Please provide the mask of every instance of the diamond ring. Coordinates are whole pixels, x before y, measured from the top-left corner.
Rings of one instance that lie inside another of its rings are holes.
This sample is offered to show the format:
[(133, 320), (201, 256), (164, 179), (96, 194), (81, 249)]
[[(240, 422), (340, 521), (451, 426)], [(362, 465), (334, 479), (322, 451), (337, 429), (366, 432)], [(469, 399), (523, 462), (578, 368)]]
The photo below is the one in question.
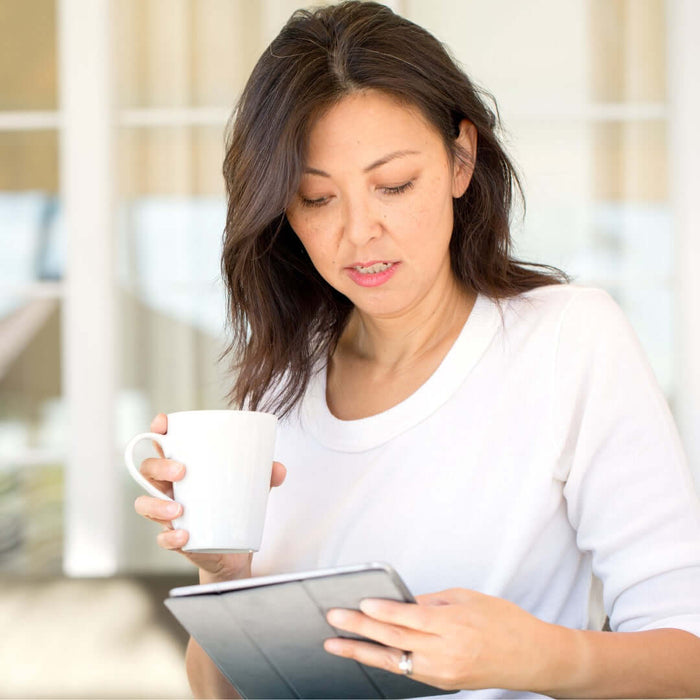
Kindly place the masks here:
[(400, 670), (404, 675), (408, 676), (412, 675), (413, 669), (412, 652), (408, 651), (409, 652), (403, 652), (400, 660), (398, 665)]

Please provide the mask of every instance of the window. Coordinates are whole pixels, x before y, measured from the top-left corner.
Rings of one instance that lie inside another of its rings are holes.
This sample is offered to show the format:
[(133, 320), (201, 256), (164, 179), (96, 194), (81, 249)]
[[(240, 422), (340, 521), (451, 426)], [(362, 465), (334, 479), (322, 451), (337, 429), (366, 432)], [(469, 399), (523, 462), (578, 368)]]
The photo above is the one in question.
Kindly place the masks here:
[[(224, 345), (224, 296), (219, 276), (219, 254), (225, 209), (221, 171), (224, 126), (256, 58), (300, 2), (285, 0), (7, 0), (0, 4), (0, 555), (0, 571), (49, 573), (62, 566), (69, 575), (103, 575), (121, 571), (170, 571), (189, 567), (186, 561), (156, 548), (154, 527), (133, 515), (133, 499), (139, 492), (122, 467), (122, 449), (130, 436), (145, 429), (156, 411), (223, 407), (228, 386), (225, 368), (215, 362)], [(497, 96), (505, 140), (522, 174), (527, 202), (527, 218), (515, 222), (516, 253), (521, 259), (560, 266), (580, 284), (603, 286), (619, 301), (635, 327), (681, 425), (691, 460), (700, 457), (700, 444), (690, 427), (698, 414), (700, 342), (689, 321), (700, 312), (691, 261), (700, 254), (692, 237), (697, 171), (689, 153), (700, 112), (699, 84), (685, 68), (700, 65), (694, 30), (700, 21), (697, 3), (680, 0), (541, 0), (535, 4), (514, 0), (396, 0), (388, 4), (447, 43), (475, 81)]]

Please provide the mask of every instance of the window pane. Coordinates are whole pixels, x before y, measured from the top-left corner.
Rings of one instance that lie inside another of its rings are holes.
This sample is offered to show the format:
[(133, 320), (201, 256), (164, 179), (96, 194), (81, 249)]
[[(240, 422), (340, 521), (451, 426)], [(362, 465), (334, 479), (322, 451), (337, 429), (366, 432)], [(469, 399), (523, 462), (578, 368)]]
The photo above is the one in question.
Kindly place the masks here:
[(33, 191), (40, 190), (54, 194), (58, 192), (58, 135), (54, 130), (31, 131), (0, 131), (0, 190), (24, 191), (29, 190)]
[(56, 32), (55, 0), (1, 0), (0, 5), (0, 110), (34, 110), (55, 109), (57, 105)]
[(13, 304), (3, 296), (11, 291), (6, 287), (32, 283), (37, 280), (57, 280), (63, 276), (65, 261), (65, 236), (58, 192), (57, 133), (52, 131), (0, 132), (0, 249), (4, 252), (0, 258), (0, 312)]
[(637, 101), (663, 102), (666, 94), (666, 34), (664, 4), (661, 0), (589, 0), (589, 47), (591, 59), (591, 100), (604, 102)]
[(222, 168), (224, 153), (224, 126), (216, 127), (167, 127), (124, 129), (119, 132), (117, 146), (119, 162), (119, 186), (121, 196), (128, 198), (149, 195), (175, 195), (187, 197), (197, 195), (223, 197), (224, 191)]
[(62, 464), (46, 464), (42, 465), (7, 467), (0, 472), (0, 573), (26, 575), (60, 575), (62, 570), (63, 538), (63, 478), (64, 470)]
[(5, 295), (5, 312), (0, 313), (0, 335), (4, 339), (0, 351), (0, 572), (48, 574), (61, 572), (63, 472), (65, 450), (65, 407), (61, 396), (60, 335), (60, 305), (56, 299), (15, 299), (11, 301), (12, 311), (7, 311), (9, 298)]
[[(65, 238), (58, 195), (57, 135), (54, 131), (0, 132), (0, 317), (0, 503), (0, 571), (24, 574), (57, 574), (61, 572), (63, 521), (62, 517), (63, 479), (66, 449), (65, 407), (61, 386), (60, 278), (64, 275)], [(2, 12), (15, 3), (3, 3)]]
[[(546, 122), (529, 121), (515, 124), (511, 130), (512, 152), (524, 180), (528, 216), (518, 235), (518, 251), (522, 256), (544, 257), (550, 262), (568, 267), (581, 274), (603, 278), (619, 275), (640, 280), (649, 275), (669, 280), (672, 270), (672, 244), (667, 198), (667, 160), (665, 123), (654, 121), (624, 123)], [(587, 249), (597, 251), (594, 259), (587, 258), (583, 253)]]
[(197, 105), (232, 106), (259, 55), (265, 47), (263, 36), (264, 13), (258, 0), (124, 0), (116, 4), (116, 62), (119, 105), (126, 107), (181, 107)]
[(663, 0), (541, 0), (536, 2), (465, 0), (459, 3), (448, 0), (404, 0), (405, 16), (428, 29), (447, 44), (472, 78), (495, 96), (505, 120), (524, 112), (574, 111), (588, 103), (611, 102), (663, 102), (666, 94), (665, 33), (665, 8)]
[(593, 172), (591, 182), (595, 199), (611, 201), (665, 202), (668, 196), (667, 151), (667, 135), (665, 122), (650, 119), (649, 121), (600, 123), (591, 127), (592, 135)]
[[(121, 382), (118, 399), (119, 422), (118, 444), (125, 444), (133, 434), (145, 430), (156, 413), (180, 410), (226, 408), (227, 381), (225, 367), (217, 362), (224, 343), (225, 297), (220, 278), (220, 255), (225, 212), (221, 167), (223, 159), (223, 126), (210, 128), (178, 127), (121, 130), (118, 143), (120, 192), (117, 233), (120, 325), (119, 372)], [(130, 546), (125, 553), (125, 570), (170, 570), (182, 568), (187, 562), (174, 561), (172, 555), (157, 548), (152, 527), (144, 519), (128, 518), (125, 525)], [(125, 476), (124, 511), (131, 509), (140, 488)]]
[(405, 0), (406, 16), (433, 33), (448, 46), (472, 78), (495, 96), (504, 116), (523, 109), (578, 104), (587, 97), (588, 63), (587, 0), (539, 0), (535, 3), (518, 0), (501, 0), (494, 2), (475, 0), (425, 2), (421, 0)]
[(224, 294), (220, 278), (220, 255), (225, 216), (221, 164), (223, 157), (223, 128), (162, 128), (124, 130), (120, 139), (122, 197), (118, 211), (119, 269), (118, 277), (123, 292), (122, 309), (124, 316), (124, 375), (127, 386), (146, 388), (149, 410), (168, 411), (189, 404), (190, 408), (221, 405), (225, 394), (215, 367), (215, 357), (219, 351), (225, 323)]

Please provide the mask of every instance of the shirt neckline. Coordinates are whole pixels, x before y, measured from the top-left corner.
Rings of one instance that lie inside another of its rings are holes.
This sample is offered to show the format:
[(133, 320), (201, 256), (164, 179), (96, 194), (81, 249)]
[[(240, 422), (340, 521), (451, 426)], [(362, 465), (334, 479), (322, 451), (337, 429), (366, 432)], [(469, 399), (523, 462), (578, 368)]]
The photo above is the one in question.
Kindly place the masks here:
[(468, 318), (454, 343), (434, 373), (409, 397), (387, 410), (369, 417), (353, 420), (340, 420), (331, 413), (326, 402), (326, 364), (312, 376), (301, 406), (301, 421), (303, 426), (319, 443), (328, 448), (343, 452), (364, 452), (385, 443), (429, 417), (453, 395), (487, 349), (499, 325), (500, 315), (497, 302), (479, 293)]

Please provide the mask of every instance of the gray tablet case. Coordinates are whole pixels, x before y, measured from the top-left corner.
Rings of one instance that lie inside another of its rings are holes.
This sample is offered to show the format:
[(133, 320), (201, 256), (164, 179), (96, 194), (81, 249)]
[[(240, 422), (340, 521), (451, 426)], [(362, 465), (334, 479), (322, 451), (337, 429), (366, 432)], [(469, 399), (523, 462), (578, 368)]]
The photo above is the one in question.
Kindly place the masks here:
[(172, 589), (165, 604), (182, 625), (207, 653), (243, 698), (405, 698), (449, 694), (444, 690), (415, 681), (403, 675), (392, 673), (329, 654), (321, 647), (324, 639), (337, 636), (355, 636), (333, 629), (325, 619), (326, 611), (335, 607), (358, 609), (362, 598), (373, 597), (415, 602), (411, 594), (393, 569), (385, 564), (369, 564), (342, 568)]

